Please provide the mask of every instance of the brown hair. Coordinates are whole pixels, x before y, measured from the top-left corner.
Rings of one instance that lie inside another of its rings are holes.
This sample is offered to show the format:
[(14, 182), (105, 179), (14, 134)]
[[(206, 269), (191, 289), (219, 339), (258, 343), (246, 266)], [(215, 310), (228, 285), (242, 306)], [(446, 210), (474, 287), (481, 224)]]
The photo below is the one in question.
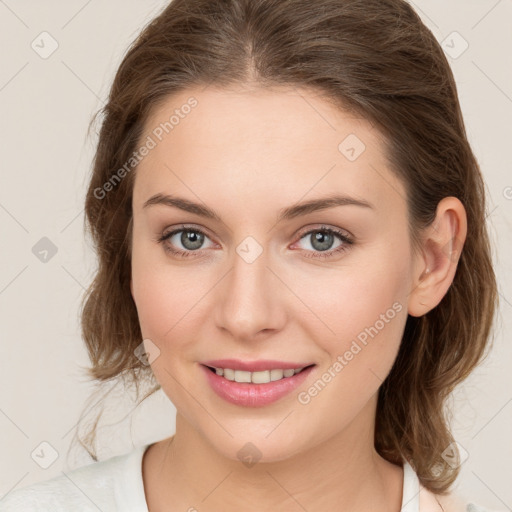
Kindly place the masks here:
[(385, 459), (401, 465), (405, 458), (413, 465), (422, 484), (433, 492), (445, 493), (459, 472), (443, 462), (441, 454), (453, 441), (446, 416), (445, 402), (452, 389), (465, 378), (485, 354), (498, 298), (486, 224), (485, 190), (479, 167), (467, 139), (453, 75), (440, 45), (409, 4), (402, 0), (187, 0), (175, 0), (145, 27), (125, 55), (114, 80), (107, 103), (102, 110), (102, 124), (85, 206), (86, 219), (99, 259), (97, 274), (83, 301), (82, 331), (92, 364), (87, 374), (100, 381), (128, 375), (136, 382), (152, 378), (152, 370), (133, 353), (142, 340), (137, 313), (130, 291), (131, 209), (134, 172), (129, 172), (106, 194), (97, 192), (126, 164), (139, 144), (144, 125), (152, 109), (170, 95), (193, 86), (211, 84), (222, 86), (254, 84), (264, 87), (276, 85), (306, 87), (321, 93), (340, 107), (372, 121), (385, 137), (387, 156), (394, 172), (406, 186), (411, 238), (417, 249), (421, 230), (432, 223), (440, 199), (453, 195), (462, 201), (467, 213), (468, 233), (452, 285), (438, 306), (420, 318), (408, 316), (399, 353), (391, 371), (379, 391), (374, 446)]

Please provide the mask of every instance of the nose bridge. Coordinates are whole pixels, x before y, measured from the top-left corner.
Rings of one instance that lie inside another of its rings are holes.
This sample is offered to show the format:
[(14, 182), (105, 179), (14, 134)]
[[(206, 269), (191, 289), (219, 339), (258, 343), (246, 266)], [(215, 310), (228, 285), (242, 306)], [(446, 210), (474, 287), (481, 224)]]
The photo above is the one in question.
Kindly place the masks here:
[(224, 285), (221, 291), (222, 297), (217, 302), (217, 320), (218, 326), (227, 329), (235, 338), (248, 339), (263, 330), (277, 328), (283, 311), (279, 301), (279, 295), (276, 279), (269, 267), (270, 263), (269, 253), (253, 237), (246, 237), (235, 249), (232, 259), (231, 270), (224, 280)]

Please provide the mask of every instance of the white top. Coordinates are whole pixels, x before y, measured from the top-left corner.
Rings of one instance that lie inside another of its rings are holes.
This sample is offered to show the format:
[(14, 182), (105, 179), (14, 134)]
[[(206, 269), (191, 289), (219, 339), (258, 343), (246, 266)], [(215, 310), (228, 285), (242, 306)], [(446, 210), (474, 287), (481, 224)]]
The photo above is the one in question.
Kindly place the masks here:
[[(142, 459), (145, 451), (151, 443), (134, 448), (130, 453), (112, 457), (106, 460), (94, 462), (67, 472), (54, 478), (19, 489), (10, 492), (0, 500), (0, 512), (67, 512), (72, 511), (89, 512), (117, 512), (149, 512), (146, 502), (142, 474)], [(411, 466), (405, 461), (401, 512), (492, 512), (471, 504), (467, 504), (452, 497), (436, 496), (421, 486), (417, 476)]]

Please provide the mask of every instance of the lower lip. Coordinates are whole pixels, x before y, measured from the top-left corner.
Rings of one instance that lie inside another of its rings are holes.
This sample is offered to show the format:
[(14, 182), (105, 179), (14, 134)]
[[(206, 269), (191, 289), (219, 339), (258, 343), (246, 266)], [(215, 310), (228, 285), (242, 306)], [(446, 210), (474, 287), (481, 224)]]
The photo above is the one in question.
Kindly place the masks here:
[(267, 405), (276, 401), (295, 390), (299, 385), (303, 383), (315, 366), (309, 367), (291, 377), (284, 378), (277, 381), (262, 384), (240, 383), (228, 380), (212, 371), (202, 364), (201, 366), (211, 387), (216, 394), (227, 401), (234, 404), (249, 407), (259, 407)]

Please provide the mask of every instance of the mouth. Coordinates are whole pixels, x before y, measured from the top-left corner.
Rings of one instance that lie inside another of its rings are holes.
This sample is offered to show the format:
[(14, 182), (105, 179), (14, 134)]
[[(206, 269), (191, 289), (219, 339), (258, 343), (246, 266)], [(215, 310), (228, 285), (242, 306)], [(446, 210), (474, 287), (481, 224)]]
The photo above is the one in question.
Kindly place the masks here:
[[(306, 381), (308, 377), (314, 370), (316, 364), (309, 364), (292, 368), (282, 368), (276, 367), (251, 371), (231, 368), (227, 365), (220, 366), (220, 362), (216, 362), (219, 366), (208, 364), (200, 364), (209, 386), (219, 397), (232, 404), (248, 407), (262, 407), (277, 401), (290, 394)], [(281, 364), (280, 366), (297, 366), (295, 365)]]

